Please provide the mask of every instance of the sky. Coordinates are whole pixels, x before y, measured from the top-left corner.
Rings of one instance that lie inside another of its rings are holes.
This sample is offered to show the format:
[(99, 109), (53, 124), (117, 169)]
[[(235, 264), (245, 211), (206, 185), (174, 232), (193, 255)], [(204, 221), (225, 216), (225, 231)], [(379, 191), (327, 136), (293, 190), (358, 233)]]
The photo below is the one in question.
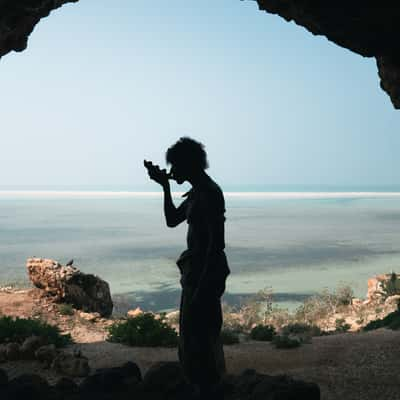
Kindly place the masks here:
[(375, 60), (361, 57), (276, 16), (259, 11), (255, 1), (205, 0), (198, 2), (183, 0), (158, 1), (136, 0), (81, 0), (77, 3), (66, 5), (41, 21), (32, 34), (26, 52), (8, 54), (0, 60), (1, 157), (0, 162), (0, 187), (97, 187), (118, 186), (134, 189), (140, 187), (156, 188), (157, 184), (149, 180), (142, 163), (146, 158), (165, 167), (165, 150), (183, 136), (189, 136), (204, 143), (209, 159), (209, 174), (220, 184), (372, 185), (400, 183), (400, 111), (394, 110), (387, 95), (380, 89)]

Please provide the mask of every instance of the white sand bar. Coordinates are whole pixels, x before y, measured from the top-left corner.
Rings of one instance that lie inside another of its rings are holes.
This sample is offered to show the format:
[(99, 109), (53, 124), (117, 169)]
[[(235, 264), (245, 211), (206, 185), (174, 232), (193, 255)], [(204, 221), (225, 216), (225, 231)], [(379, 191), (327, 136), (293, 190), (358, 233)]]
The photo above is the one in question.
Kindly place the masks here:
[[(253, 198), (276, 199), (324, 199), (347, 198), (400, 198), (400, 192), (224, 192), (225, 197), (240, 197)], [(124, 198), (147, 197), (161, 197), (163, 192), (147, 192), (113, 191), (17, 191), (0, 191), (0, 199), (31, 198)], [(185, 192), (172, 192), (172, 196), (180, 197)]]

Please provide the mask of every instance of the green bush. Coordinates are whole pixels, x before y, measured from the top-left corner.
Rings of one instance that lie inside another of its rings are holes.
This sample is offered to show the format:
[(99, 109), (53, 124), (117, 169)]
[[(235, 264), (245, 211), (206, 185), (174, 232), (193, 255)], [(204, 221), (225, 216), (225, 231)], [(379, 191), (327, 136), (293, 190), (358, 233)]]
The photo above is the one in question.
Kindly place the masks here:
[(251, 330), (250, 334), (250, 338), (254, 340), (263, 341), (271, 341), (274, 337), (276, 333), (275, 328), (274, 326), (270, 325), (257, 325)]
[(305, 334), (311, 336), (319, 336), (323, 335), (323, 333), (319, 327), (315, 325), (303, 323), (292, 323), (287, 325), (282, 328), (281, 333), (284, 335), (303, 335)]
[(238, 333), (230, 329), (226, 329), (226, 328), (221, 330), (221, 339), (223, 344), (226, 345), (230, 345), (239, 343), (239, 338)]
[(400, 279), (397, 278), (397, 274), (394, 272), (392, 272), (389, 280), (383, 283), (383, 291), (385, 295), (385, 297), (389, 297), (391, 296), (400, 294)]
[(58, 310), (61, 315), (70, 315), (68, 316), (74, 315), (74, 310), (71, 304), (63, 303), (58, 305)]
[(133, 346), (144, 346), (155, 347), (159, 346), (168, 347), (175, 347), (178, 343), (178, 337), (175, 330), (165, 322), (165, 315), (161, 315), (160, 319), (156, 319), (152, 313), (143, 313), (133, 318), (129, 318), (123, 321), (115, 323), (108, 328), (109, 334), (107, 340)]
[(9, 316), (0, 317), (0, 343), (13, 342), (22, 343), (27, 338), (33, 335), (43, 338), (46, 344), (53, 344), (57, 347), (62, 347), (71, 343), (72, 343), (72, 337), (68, 334), (62, 334), (57, 326), (50, 325), (45, 322), (36, 319), (26, 318), (28, 319), (15, 317), (15, 319)]
[(335, 326), (336, 332), (343, 333), (348, 331), (351, 327), (352, 326), (345, 322), (345, 319), (341, 318), (335, 320)]
[(273, 344), (278, 348), (285, 348), (287, 349), (299, 347), (302, 343), (300, 339), (296, 337), (292, 337), (285, 335), (276, 335), (273, 339)]
[(365, 331), (369, 331), (377, 329), (384, 327), (386, 327), (393, 330), (399, 330), (400, 328), (400, 310), (395, 310), (397, 311), (392, 312), (382, 319), (378, 319), (374, 321), (369, 322), (363, 329)]

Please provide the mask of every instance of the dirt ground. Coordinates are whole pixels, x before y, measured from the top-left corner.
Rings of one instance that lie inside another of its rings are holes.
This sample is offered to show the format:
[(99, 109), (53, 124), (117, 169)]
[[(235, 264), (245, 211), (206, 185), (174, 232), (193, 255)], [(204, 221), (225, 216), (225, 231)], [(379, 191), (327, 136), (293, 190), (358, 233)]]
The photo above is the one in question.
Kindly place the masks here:
[[(255, 368), (258, 372), (272, 375), (285, 374), (295, 378), (317, 383), (320, 387), (322, 400), (381, 400), (400, 400), (400, 331), (380, 329), (366, 333), (347, 333), (313, 338), (312, 343), (293, 349), (277, 349), (267, 342), (251, 341), (224, 347), (228, 373), (237, 374), (247, 368)], [(78, 348), (89, 358), (91, 369), (121, 365), (125, 361), (135, 361), (144, 372), (155, 362), (160, 361), (177, 360), (177, 349), (159, 348), (134, 348), (105, 341), (107, 335), (104, 327), (112, 321), (102, 320), (95, 322), (89, 322), (82, 319), (77, 315), (71, 317), (58, 315), (53, 306), (43, 302), (34, 290), (27, 290), (13, 293), (0, 292), (0, 310), (2, 314), (24, 317), (39, 316), (57, 324), (64, 332), (70, 332), (76, 343), (69, 348), (70, 352)], [(53, 383), (59, 378), (52, 371), (43, 369), (37, 362), (15, 361), (0, 365), (13, 377), (25, 372), (33, 372), (42, 374)]]

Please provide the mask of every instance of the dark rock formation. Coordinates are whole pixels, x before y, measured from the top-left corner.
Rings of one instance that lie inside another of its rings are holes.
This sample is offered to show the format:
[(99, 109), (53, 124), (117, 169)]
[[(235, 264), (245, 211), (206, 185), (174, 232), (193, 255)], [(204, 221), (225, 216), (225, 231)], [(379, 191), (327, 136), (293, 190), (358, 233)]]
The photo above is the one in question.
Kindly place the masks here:
[(353, 0), (347, 1), (327, 0), (323, 1), (317, 0), (256, 0), (261, 10), (280, 15), (287, 21), (292, 21), (304, 27), (315, 35), (323, 35), (333, 42), (365, 57), (376, 57), (382, 89), (388, 93), (395, 108), (400, 109), (400, 26), (398, 22), (400, 18), (400, 6), (398, 1), (392, 0), (381, 2), (374, 0)]
[[(398, 23), (400, 16), (400, 6), (396, 0), (388, 0), (381, 2), (374, 0), (351, 0), (347, 1), (329, 0), (256, 0), (260, 9), (275, 14), (279, 15), (288, 21), (294, 21), (316, 35), (323, 35), (335, 43), (363, 56), (376, 58), (382, 89), (388, 93), (395, 108), (400, 108), (400, 63), (399, 46), (400, 27)], [(75, 2), (79, 0), (0, 0), (0, 58), (11, 51), (23, 51), (27, 46), (28, 37), (42, 17), (47, 17), (51, 11), (69, 2)]]
[(52, 10), (61, 7), (64, 3), (75, 2), (79, 0), (0, 0), (0, 58), (11, 51), (22, 51), (26, 49), (29, 36), (40, 19), (49, 15)]
[(90, 312), (96, 312), (105, 317), (109, 317), (113, 309), (113, 304), (108, 283), (94, 275), (83, 273), (73, 266), (63, 266), (56, 261), (49, 259), (31, 258), (27, 260), (27, 267), (29, 278), (33, 284), (56, 302), (71, 303), (75, 308)]
[[(48, 385), (47, 381), (37, 375), (29, 374), (22, 375), (8, 382), (7, 375), (0, 370), (0, 386), (5, 393), (10, 395), (4, 399), (14, 400), (18, 398), (48, 400), (52, 399), (89, 400), (129, 400), (133, 399), (142, 400), (156, 399), (163, 400), (190, 400), (199, 399), (194, 394), (193, 390), (184, 380), (178, 362), (162, 362), (152, 366), (141, 381), (140, 372), (136, 364), (130, 362), (121, 367), (98, 370), (95, 374), (86, 378), (79, 387), (73, 380), (64, 377), (57, 382), (55, 386)], [(259, 374), (254, 370), (246, 370), (240, 375), (226, 375), (218, 390), (224, 393), (224, 400), (258, 400), (271, 399), (288, 400), (297, 399), (320, 400), (320, 391), (318, 385), (296, 380), (284, 375), (274, 376)]]

